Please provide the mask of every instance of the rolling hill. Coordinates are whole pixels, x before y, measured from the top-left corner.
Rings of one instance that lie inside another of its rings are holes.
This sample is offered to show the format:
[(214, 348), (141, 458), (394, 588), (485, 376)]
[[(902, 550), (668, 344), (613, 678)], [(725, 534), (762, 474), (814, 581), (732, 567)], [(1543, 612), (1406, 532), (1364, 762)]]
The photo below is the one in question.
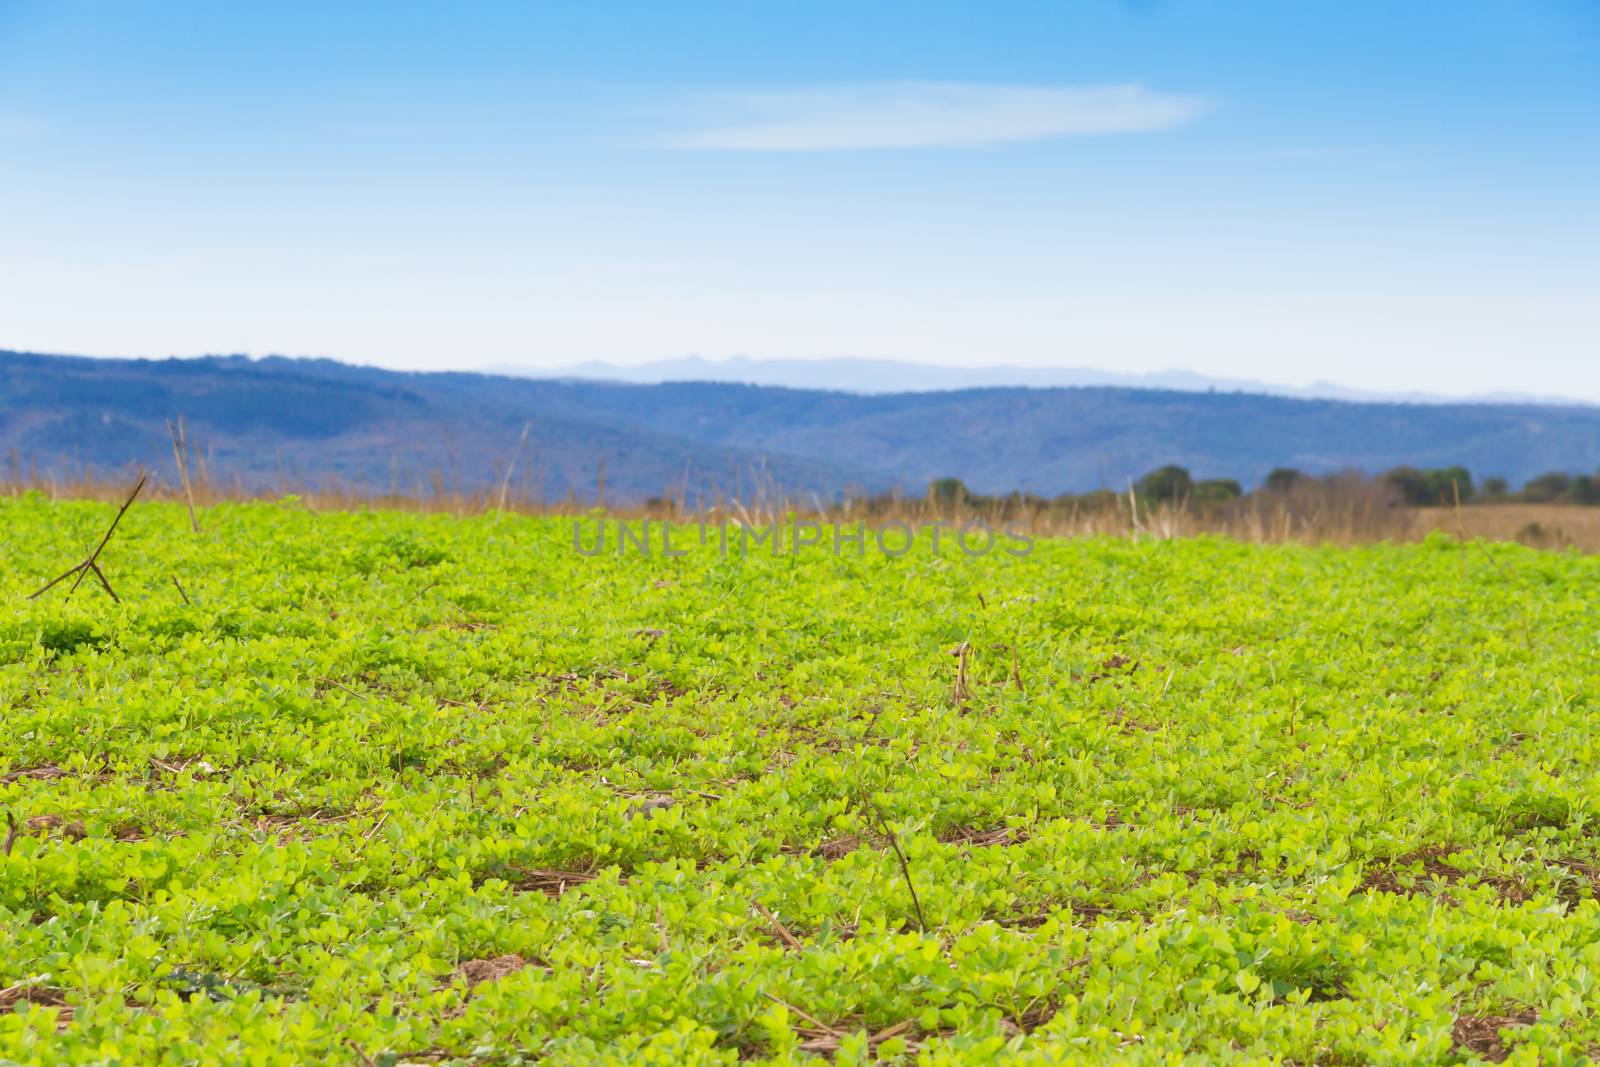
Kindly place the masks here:
[(1550, 469), (1591, 471), (1600, 466), (1600, 408), (1555, 405), (1362, 403), (1229, 392), (1195, 392), (1104, 387), (967, 389), (874, 395), (701, 382), (633, 385), (577, 380), (541, 380), (459, 373), (404, 373), (322, 360), (228, 357), (130, 361), (0, 351), (0, 449), (9, 465), (62, 475), (142, 464), (171, 472), (166, 420), (181, 413), (214, 478), (256, 488), (320, 485), (334, 479), (375, 491), (426, 492), (439, 486), (477, 487), (496, 482), (508, 458), (519, 456), (515, 485), (548, 498), (595, 498), (603, 463), (609, 498), (756, 492), (762, 486), (831, 497), (849, 489), (921, 491), (932, 477), (958, 476), (983, 493), (1022, 489), (1047, 495), (1114, 486), (1166, 462), (1182, 463), (1198, 477), (1234, 477), (1251, 486), (1276, 466), (1294, 466), (1310, 472), (1453, 464), (1520, 482)]

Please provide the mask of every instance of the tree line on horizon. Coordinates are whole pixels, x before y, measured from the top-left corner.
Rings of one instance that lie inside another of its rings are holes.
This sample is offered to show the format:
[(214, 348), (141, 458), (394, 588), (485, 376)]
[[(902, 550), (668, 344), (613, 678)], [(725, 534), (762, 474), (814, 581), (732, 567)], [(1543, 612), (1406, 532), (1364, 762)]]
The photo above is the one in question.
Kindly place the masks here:
[(1051, 497), (1019, 492), (989, 496), (971, 491), (960, 478), (946, 477), (931, 482), (928, 499), (939, 506), (1036, 510), (1077, 509), (1124, 505), (1130, 494), (1143, 504), (1169, 504), (1202, 510), (1216, 509), (1238, 501), (1285, 499), (1312, 493), (1344, 495), (1360, 494), (1384, 496), (1391, 505), (1413, 507), (1516, 503), (1600, 506), (1600, 472), (1593, 475), (1551, 471), (1528, 480), (1519, 490), (1512, 490), (1506, 478), (1493, 476), (1477, 481), (1468, 469), (1458, 465), (1436, 468), (1398, 467), (1373, 475), (1351, 470), (1316, 476), (1288, 466), (1272, 470), (1257, 488), (1247, 491), (1236, 478), (1195, 479), (1186, 467), (1170, 463), (1144, 474), (1122, 491), (1104, 488), (1081, 494), (1061, 494)]

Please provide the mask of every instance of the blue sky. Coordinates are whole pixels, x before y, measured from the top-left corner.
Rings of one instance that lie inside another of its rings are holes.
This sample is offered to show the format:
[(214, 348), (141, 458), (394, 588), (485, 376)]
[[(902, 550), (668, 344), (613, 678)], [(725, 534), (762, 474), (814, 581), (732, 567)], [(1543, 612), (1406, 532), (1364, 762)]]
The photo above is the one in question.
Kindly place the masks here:
[(704, 356), (892, 358), (956, 364), (1078, 365), (1133, 372), (1178, 368), (1296, 384), (1322, 379), (1365, 388), (1560, 393), (1600, 400), (1600, 4), (1575, 0), (1367, 2), (848, 3), (105, 4), (0, 0), (0, 346), (109, 355), (309, 353), (412, 369)]

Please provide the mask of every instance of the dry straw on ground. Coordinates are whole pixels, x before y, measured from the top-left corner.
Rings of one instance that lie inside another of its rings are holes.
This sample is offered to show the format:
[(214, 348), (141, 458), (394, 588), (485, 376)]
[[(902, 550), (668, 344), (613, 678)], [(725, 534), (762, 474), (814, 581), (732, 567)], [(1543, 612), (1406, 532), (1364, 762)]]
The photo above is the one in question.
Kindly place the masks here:
[[(709, 496), (696, 508), (680, 492), (631, 503), (607, 502), (606, 513), (620, 519), (706, 520), (760, 525), (794, 519), (875, 525), (896, 522), (986, 523), (997, 529), (1009, 523), (1033, 536), (1171, 538), (1216, 534), (1251, 543), (1336, 543), (1413, 542), (1436, 530), (1469, 539), (1518, 542), (1539, 548), (1600, 550), (1600, 507), (1512, 502), (1417, 508), (1404, 506), (1378, 481), (1354, 473), (1311, 481), (1286, 492), (1259, 492), (1217, 505), (1199, 506), (1185, 499), (1154, 501), (1128, 493), (1102, 493), (1064, 502), (1015, 497), (955, 501), (893, 493), (828, 502), (811, 493), (789, 493), (768, 482), (746, 497)], [(593, 493), (541, 501), (509, 492), (507, 477), (474, 489), (451, 489), (441, 480), (430, 492), (415, 494), (381, 492), (332, 478), (317, 486), (257, 488), (217, 482), (202, 464), (183, 473), (152, 474), (141, 499), (172, 500), (199, 507), (232, 501), (280, 498), (290, 494), (311, 510), (383, 509), (474, 514), (499, 511), (529, 515), (590, 515), (599, 501)], [(39, 491), (51, 499), (124, 500), (139, 470), (89, 471), (67, 480), (12, 466), (0, 480), (0, 497)]]

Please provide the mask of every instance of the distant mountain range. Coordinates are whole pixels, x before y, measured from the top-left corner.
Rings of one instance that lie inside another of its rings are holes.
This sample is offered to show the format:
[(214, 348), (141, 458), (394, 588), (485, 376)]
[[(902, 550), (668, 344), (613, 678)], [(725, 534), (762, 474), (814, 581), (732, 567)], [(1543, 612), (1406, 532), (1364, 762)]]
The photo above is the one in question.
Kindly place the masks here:
[(719, 382), (804, 389), (826, 389), (868, 394), (941, 391), (1003, 387), (1054, 388), (1095, 386), (1199, 392), (1242, 392), (1299, 398), (1412, 403), (1510, 403), (1571, 404), (1570, 400), (1529, 394), (1498, 393), (1463, 397), (1414, 392), (1391, 393), (1355, 389), (1321, 381), (1302, 386), (1208, 376), (1180, 369), (1133, 375), (1082, 367), (1033, 367), (1010, 365), (976, 367), (851, 358), (807, 360), (736, 357), (720, 360), (692, 356), (630, 365), (591, 361), (547, 370), (504, 364), (486, 368), (486, 373), (543, 379), (608, 381), (635, 384), (658, 384), (676, 382)]
[(1251, 487), (1278, 465), (1319, 472), (1462, 463), (1479, 475), (1502, 475), (1517, 483), (1549, 470), (1592, 471), (1600, 467), (1600, 407), (1494, 403), (1382, 403), (1108, 386), (1006, 387), (870, 394), (700, 382), (641, 385), (448, 373), (405, 373), (319, 360), (229, 357), (157, 360), (96, 359), (0, 351), (0, 460), (69, 477), (89, 464), (103, 471), (139, 463), (173, 475), (166, 419), (184, 414), (191, 443), (206, 458), (213, 478), (257, 488), (321, 485), (335, 479), (377, 492), (419, 493), (496, 484), (513, 456), (512, 493), (595, 500), (603, 466), (609, 500), (684, 494), (692, 501), (773, 490), (832, 497), (849, 489), (923, 491), (930, 479), (954, 475), (979, 492), (1031, 491), (1045, 495), (1127, 485), (1128, 480), (1165, 463), (1183, 464), (1198, 478), (1234, 477)]

